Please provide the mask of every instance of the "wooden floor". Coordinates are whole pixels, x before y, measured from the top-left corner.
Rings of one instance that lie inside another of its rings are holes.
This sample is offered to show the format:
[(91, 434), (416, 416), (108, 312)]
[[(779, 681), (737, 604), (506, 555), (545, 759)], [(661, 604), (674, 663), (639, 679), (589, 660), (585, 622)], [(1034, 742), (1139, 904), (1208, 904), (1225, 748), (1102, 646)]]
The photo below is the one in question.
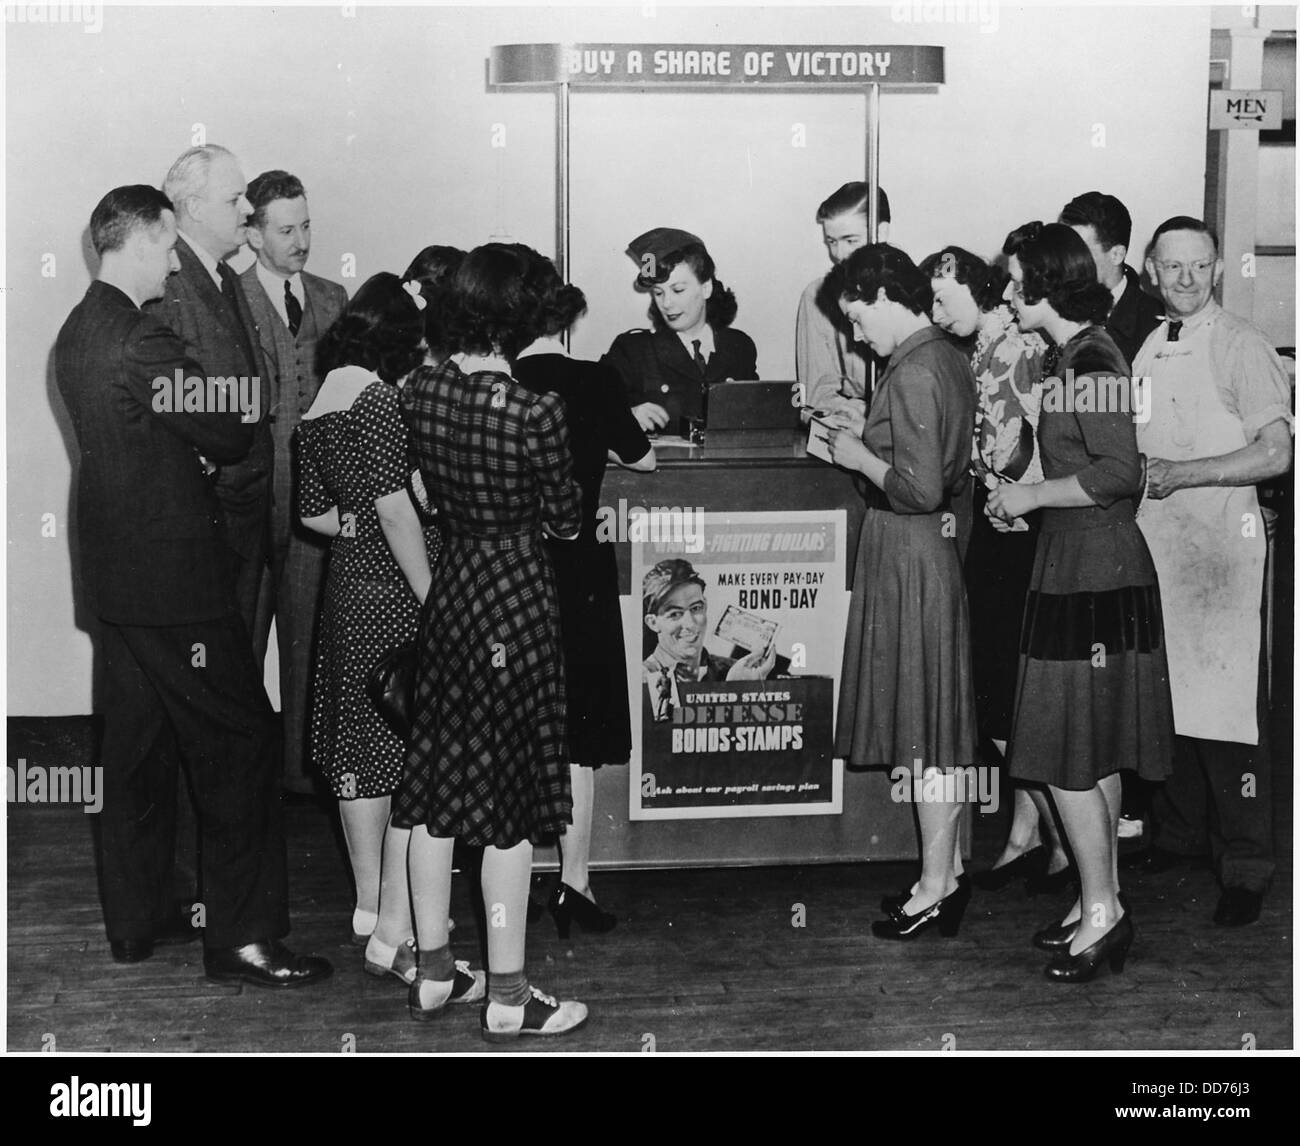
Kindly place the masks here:
[[(635, 1052), (915, 1050), (1239, 1050), (1249, 1038), (1258, 1049), (1292, 1048), (1292, 800), (1289, 717), (1276, 727), (1280, 867), (1259, 925), (1231, 932), (1209, 925), (1218, 890), (1208, 871), (1129, 878), (1125, 884), (1138, 931), (1125, 973), (1083, 986), (1056, 986), (1042, 977), (1046, 957), (1030, 946), (1030, 934), (1065, 909), (1062, 899), (1028, 899), (1019, 888), (976, 896), (958, 939), (895, 944), (874, 940), (868, 931), (879, 897), (910, 880), (908, 865), (880, 864), (787, 868), (597, 873), (601, 901), (622, 920), (611, 934), (559, 941), (548, 918), (529, 932), (528, 969), (533, 982), (551, 992), (587, 1001), (593, 1015), (586, 1029), (555, 1042), (520, 1044), (519, 1051)], [(357, 1052), (483, 1052), (476, 1006), (451, 1012), (426, 1025), (410, 1022), (399, 982), (367, 978), (348, 939), (351, 901), (345, 864), (326, 810), (299, 806), (287, 810), (295, 949), (327, 955), (336, 965), (334, 979), (320, 987), (283, 994), (205, 982), (199, 945), (165, 949), (143, 964), (121, 967), (111, 962), (96, 895), (90, 821), (78, 808), (8, 805), (8, 1049), (83, 1052), (336, 1052), (352, 1037)], [(10, 720), (8, 757), (52, 766), (94, 762), (94, 743), (89, 720)], [(1006, 813), (977, 817), (974, 868), (990, 863), (1005, 831)], [(456, 877), (457, 956), (477, 954), (468, 888)], [(806, 927), (791, 926), (797, 906), (804, 905)]]

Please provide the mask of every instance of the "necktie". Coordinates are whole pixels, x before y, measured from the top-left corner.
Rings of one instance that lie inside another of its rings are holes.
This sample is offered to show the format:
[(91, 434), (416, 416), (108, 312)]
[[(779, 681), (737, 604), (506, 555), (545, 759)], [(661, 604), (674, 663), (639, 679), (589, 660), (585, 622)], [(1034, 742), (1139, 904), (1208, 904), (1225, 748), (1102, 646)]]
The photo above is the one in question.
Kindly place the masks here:
[(243, 352), (250, 371), (255, 372), (255, 359), (248, 331), (244, 324), (237, 297), (236, 275), (223, 260), (218, 263), (218, 270), (221, 281), (221, 292), (229, 307), (236, 331), (240, 334)]
[(698, 370), (703, 379), (706, 372), (707, 363), (702, 353), (702, 344), (700, 340), (692, 340), (693, 352), (693, 359)]
[(289, 280), (285, 280), (285, 306), (289, 329), (292, 336), (296, 338), (300, 325), (303, 313), (302, 307), (292, 291)]
[(702, 353), (702, 345), (700, 340), (692, 340), (693, 354), (693, 359), (700, 377), (700, 416), (701, 422), (707, 423), (708, 411), (708, 382), (706, 376), (707, 363)]
[(1179, 341), (1180, 333), (1183, 324), (1181, 321), (1172, 321), (1168, 323), (1167, 336), (1167, 342)]

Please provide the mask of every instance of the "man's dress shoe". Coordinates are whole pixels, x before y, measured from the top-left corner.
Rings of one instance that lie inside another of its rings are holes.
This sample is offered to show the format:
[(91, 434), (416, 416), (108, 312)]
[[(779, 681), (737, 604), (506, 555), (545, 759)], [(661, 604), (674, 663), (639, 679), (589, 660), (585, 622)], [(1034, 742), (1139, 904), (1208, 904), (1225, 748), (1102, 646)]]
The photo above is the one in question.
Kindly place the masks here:
[(1226, 887), (1219, 901), (1213, 919), (1214, 923), (1219, 926), (1236, 927), (1248, 925), (1257, 921), (1260, 915), (1264, 893), (1240, 887)]
[(322, 957), (297, 955), (276, 940), (251, 943), (240, 947), (207, 949), (204, 958), (205, 973), (211, 981), (241, 981), (255, 986), (273, 988), (294, 988), (321, 981), (332, 975), (332, 965)]
[(150, 938), (110, 940), (110, 948), (113, 961), (122, 964), (138, 963), (151, 957), (154, 950), (154, 940)]
[(127, 964), (140, 962), (152, 956), (155, 947), (185, 944), (200, 938), (201, 928), (193, 926), (192, 917), (185, 904), (178, 904), (165, 922), (156, 928), (153, 936), (144, 938), (131, 938), (111, 941), (109, 945), (114, 962)]

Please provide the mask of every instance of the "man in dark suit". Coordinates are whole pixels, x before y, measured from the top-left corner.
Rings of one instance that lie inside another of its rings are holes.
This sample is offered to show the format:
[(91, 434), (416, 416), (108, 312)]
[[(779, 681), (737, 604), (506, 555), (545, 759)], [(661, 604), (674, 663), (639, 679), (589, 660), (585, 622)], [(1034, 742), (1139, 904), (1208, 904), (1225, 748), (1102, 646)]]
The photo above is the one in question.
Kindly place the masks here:
[(1164, 313), (1161, 301), (1143, 290), (1139, 276), (1125, 261), (1131, 237), (1131, 217), (1123, 203), (1114, 196), (1093, 191), (1076, 196), (1062, 210), (1058, 221), (1069, 226), (1084, 239), (1096, 264), (1099, 282), (1111, 291), (1114, 301), (1105, 327), (1130, 366), (1144, 341), (1160, 322)]
[(183, 340), (187, 354), (201, 365), (206, 376), (245, 378), (254, 398), (252, 444), (244, 457), (233, 459), (217, 471), (216, 490), (226, 521), (228, 542), (238, 557), (235, 596), (249, 634), (253, 634), (261, 574), (267, 557), (273, 448), (267, 413), (267, 378), (270, 372), (262, 359), (254, 320), (238, 276), (224, 261), (246, 241), (245, 221), (251, 210), (245, 195), (245, 181), (236, 158), (224, 148), (208, 145), (189, 149), (174, 162), (164, 181), (163, 191), (174, 204), (180, 239), (175, 249), (181, 268), (167, 283), (157, 316)]
[(284, 851), (275, 783), (272, 718), (233, 595), (232, 560), (209, 470), (245, 455), (256, 426), (244, 419), (237, 381), (207, 375), (172, 331), (141, 304), (160, 296), (177, 265), (175, 220), (169, 200), (154, 187), (128, 186), (109, 192), (91, 214), (91, 239), (102, 261), (98, 277), (65, 323), (56, 342), (56, 377), (81, 447), (77, 515), (85, 582), (101, 622), (104, 799), (100, 839), (105, 917), (114, 960), (130, 963), (150, 957), (155, 944), (189, 937), (169, 903), (176, 811), (176, 749), (184, 762), (200, 815), (205, 968), (210, 978), (281, 987), (304, 985), (330, 975), (327, 961), (295, 955), (277, 941), (288, 931)]
[(715, 279), (715, 265), (698, 236), (673, 228), (656, 228), (634, 239), (626, 251), (640, 269), (635, 289), (651, 295), (654, 301), (650, 313), (655, 331), (635, 330), (619, 335), (601, 361), (619, 370), (627, 389), (629, 405), (641, 428), (649, 434), (660, 430), (687, 435), (690, 424), (705, 421), (708, 389), (724, 381), (757, 379), (755, 345), (748, 335), (729, 326), (738, 310), (734, 294)]
[(303, 270), (310, 251), (311, 223), (303, 184), (288, 172), (272, 170), (255, 177), (246, 193), (253, 212), (247, 226), (247, 240), (258, 259), (240, 278), (259, 334), (263, 356), (270, 365), (267, 418), (274, 449), (269, 564), (262, 577), (253, 634), (255, 652), (259, 663), (265, 655), (273, 615), (276, 623), (283, 736), (283, 787), (293, 793), (310, 794), (314, 787), (304, 763), (313, 634), (320, 604), (327, 549), (319, 537), (302, 528), (296, 509), (291, 450), (294, 432), (316, 396), (321, 380), (315, 365), (316, 342), (344, 310), (348, 295), (342, 286)]

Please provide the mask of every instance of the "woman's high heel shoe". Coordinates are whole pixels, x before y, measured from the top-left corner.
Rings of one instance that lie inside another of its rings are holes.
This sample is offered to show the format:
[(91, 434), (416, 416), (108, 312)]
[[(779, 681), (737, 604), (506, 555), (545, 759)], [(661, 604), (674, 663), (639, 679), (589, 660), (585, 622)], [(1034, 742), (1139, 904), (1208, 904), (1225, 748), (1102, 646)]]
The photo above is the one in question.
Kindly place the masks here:
[[(1042, 950), (1053, 952), (1063, 949), (1068, 949), (1078, 931), (1079, 919), (1067, 924), (1063, 920), (1049, 925), (1035, 934), (1032, 941), (1035, 946)], [(1124, 892), (1120, 892), (1118, 898), (1122, 910), (1127, 914), (1130, 908)]]
[(1130, 915), (1126, 913), (1106, 934), (1087, 948), (1072, 957), (1067, 950), (1059, 952), (1045, 970), (1046, 977), (1053, 981), (1079, 983), (1090, 981), (1096, 974), (1101, 964), (1107, 962), (1113, 975), (1122, 971), (1127, 954), (1135, 935)]
[(977, 873), (972, 876), (972, 884), (982, 890), (998, 891), (1002, 889), (1018, 878), (1032, 879), (1042, 875), (1045, 871), (1049, 856), (1046, 848), (1040, 844), (1001, 866)]
[[(880, 902), (880, 909), (883, 914), (890, 916), (901, 910), (912, 897), (915, 891), (909, 889), (902, 892), (883, 896)], [(968, 872), (962, 872), (957, 878), (958, 886), (969, 885), (972, 880)]]
[(572, 923), (576, 922), (584, 932), (603, 933), (611, 930), (617, 925), (617, 917), (603, 910), (594, 902), (561, 881), (551, 898), (548, 907), (554, 919), (559, 937), (568, 940)]
[(888, 919), (872, 922), (872, 933), (878, 938), (894, 940), (911, 940), (933, 926), (937, 926), (941, 936), (949, 938), (957, 936), (962, 918), (971, 898), (971, 888), (969, 882), (959, 881), (956, 890), (924, 910), (914, 915), (907, 914), (900, 905)]

